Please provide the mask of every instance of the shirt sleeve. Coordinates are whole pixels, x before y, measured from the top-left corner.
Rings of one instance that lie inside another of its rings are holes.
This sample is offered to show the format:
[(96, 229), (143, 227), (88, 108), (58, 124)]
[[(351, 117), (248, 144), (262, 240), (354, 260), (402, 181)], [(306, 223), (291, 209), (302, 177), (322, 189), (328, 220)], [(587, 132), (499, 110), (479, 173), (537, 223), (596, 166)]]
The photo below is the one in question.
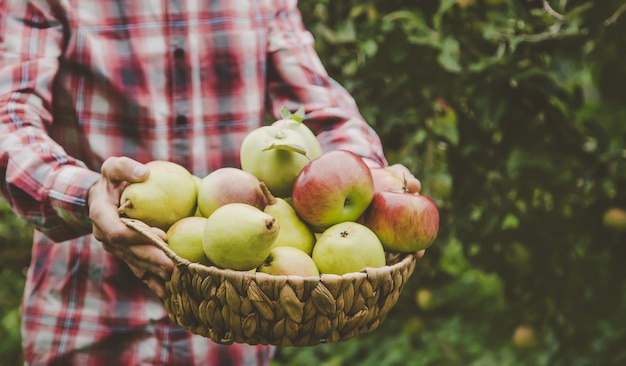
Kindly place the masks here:
[(86, 168), (84, 164), (68, 155), (48, 134), (52, 121), (51, 109), (52, 101), (52, 84), (58, 68), (58, 58), (61, 54), (63, 42), (63, 25), (51, 15), (52, 11), (44, 5), (33, 1), (3, 1), (0, 6), (0, 174), (3, 178), (0, 193), (14, 211), (52, 239), (59, 241), (82, 235), (91, 231), (91, 225), (88, 218), (86, 199), (88, 190), (100, 175)]
[(305, 122), (317, 135), (325, 151), (336, 149), (350, 150), (360, 155), (371, 165), (387, 166), (380, 138), (374, 130), (362, 117), (354, 100), (347, 90), (329, 76), (315, 50), (313, 35), (305, 29), (296, 0), (279, 1), (283, 5), (270, 22), (270, 31), (268, 43), (268, 108), (275, 117), (280, 116), (280, 109), (284, 106), (294, 111), (301, 107), (306, 110)]

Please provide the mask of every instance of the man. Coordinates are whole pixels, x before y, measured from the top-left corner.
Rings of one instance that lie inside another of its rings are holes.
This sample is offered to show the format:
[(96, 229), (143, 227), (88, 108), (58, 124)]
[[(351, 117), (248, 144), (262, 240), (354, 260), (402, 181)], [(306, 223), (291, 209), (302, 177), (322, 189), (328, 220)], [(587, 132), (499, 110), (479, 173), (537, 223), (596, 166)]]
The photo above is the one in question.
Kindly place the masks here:
[[(243, 345), (219, 346), (172, 324), (160, 301), (174, 264), (159, 250), (146, 242), (145, 238), (122, 224), (117, 211), (121, 192), (127, 183), (144, 180), (150, 173), (142, 163), (157, 159), (178, 162), (200, 177), (222, 166), (239, 166), (238, 147), (247, 133), (261, 124), (268, 112), (277, 118), (282, 105), (294, 110), (304, 105), (307, 121), (326, 150), (344, 148), (360, 154), (372, 166), (386, 165), (379, 138), (360, 115), (351, 96), (328, 76), (314, 50), (312, 35), (305, 30), (295, 0), (201, 0), (135, 1), (113, 0), (0, 0), (0, 173), (4, 181), (0, 191), (15, 212), (32, 223), (36, 230), (23, 304), (22, 337), (26, 365), (70, 365), (202, 364), (269, 365), (272, 347)], [(141, 260), (125, 262), (131, 255)]]

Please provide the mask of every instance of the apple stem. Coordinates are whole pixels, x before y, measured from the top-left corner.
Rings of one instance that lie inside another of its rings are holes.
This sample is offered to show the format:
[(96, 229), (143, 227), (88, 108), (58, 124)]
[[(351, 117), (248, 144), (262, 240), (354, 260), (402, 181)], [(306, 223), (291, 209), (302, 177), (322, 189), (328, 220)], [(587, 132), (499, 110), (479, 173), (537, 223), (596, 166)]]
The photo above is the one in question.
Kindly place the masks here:
[(262, 191), (268, 202), (268, 205), (272, 205), (276, 204), (277, 201), (275, 197), (271, 192), (267, 186), (264, 182), (260, 182), (259, 185)]

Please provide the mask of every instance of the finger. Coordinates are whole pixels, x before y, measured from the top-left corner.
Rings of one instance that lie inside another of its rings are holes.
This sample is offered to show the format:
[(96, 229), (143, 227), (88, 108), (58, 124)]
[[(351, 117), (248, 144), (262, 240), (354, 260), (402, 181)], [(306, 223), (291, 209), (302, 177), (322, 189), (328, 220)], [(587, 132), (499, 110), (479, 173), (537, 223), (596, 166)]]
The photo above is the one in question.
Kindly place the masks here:
[(406, 191), (412, 193), (418, 193), (421, 189), (421, 183), (419, 179), (417, 179), (407, 167), (401, 164), (395, 164), (386, 168), (390, 171), (404, 183)]
[(136, 274), (139, 277), (143, 276), (145, 272), (153, 274), (165, 281), (170, 280), (171, 274), (174, 268), (174, 264), (170, 258), (160, 249), (151, 244), (147, 244), (143, 245), (132, 245), (127, 247), (126, 255), (132, 256), (132, 264), (137, 270)]
[(425, 253), (425, 249), (418, 251), (415, 255), (417, 259), (419, 259), (423, 257)]
[(141, 279), (147, 286), (152, 291), (161, 299), (165, 298), (166, 294), (165, 285), (163, 279), (148, 272), (146, 272)]
[(139, 182), (145, 180), (149, 174), (149, 169), (146, 165), (127, 157), (111, 157), (106, 159), (102, 165), (101, 172), (105, 178), (113, 182), (118, 182), (122, 181), (131, 182)]
[(413, 177), (412, 177), (406, 180), (406, 186), (405, 188), (407, 192), (412, 193), (417, 193), (421, 191), (421, 183), (417, 178)]

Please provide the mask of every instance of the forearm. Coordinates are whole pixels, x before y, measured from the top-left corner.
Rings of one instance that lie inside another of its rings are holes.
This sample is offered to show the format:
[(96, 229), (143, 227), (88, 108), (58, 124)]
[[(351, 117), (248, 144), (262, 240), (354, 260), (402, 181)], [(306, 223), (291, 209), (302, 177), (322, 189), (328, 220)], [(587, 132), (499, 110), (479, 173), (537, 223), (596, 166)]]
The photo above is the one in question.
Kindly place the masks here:
[(305, 29), (295, 0), (286, 0), (284, 8), (279, 10), (276, 16), (270, 23), (268, 54), (268, 83), (269, 107), (274, 116), (279, 116), (282, 106), (286, 106), (294, 111), (300, 107), (304, 107), (306, 112), (305, 122), (316, 134), (325, 150), (342, 149), (350, 150), (369, 160), (370, 165), (386, 165), (380, 138), (362, 117), (352, 96), (340, 85), (328, 75), (314, 48), (314, 40), (311, 34)]
[(85, 200), (87, 190), (100, 175), (85, 168), (84, 164), (68, 155), (65, 150), (47, 134), (53, 122), (52, 109), (52, 87), (58, 68), (58, 58), (62, 54), (63, 36), (62, 26), (51, 15), (44, 2), (38, 4), (16, 1), (3, 3), (0, 9), (1, 34), (11, 34), (12, 37), (0, 38), (0, 173), (2, 179), (0, 193), (15, 212), (51, 238), (58, 241), (87, 233), (90, 229)]
[(48, 137), (43, 129), (27, 121), (29, 117), (27, 112), (15, 111), (15, 103), (0, 101), (0, 170), (3, 180), (0, 192), (15, 212), (51, 238), (58, 241), (85, 234), (91, 230), (85, 200), (89, 188), (98, 179), (99, 174), (86, 169), (82, 163), (65, 154), (64, 150)]

